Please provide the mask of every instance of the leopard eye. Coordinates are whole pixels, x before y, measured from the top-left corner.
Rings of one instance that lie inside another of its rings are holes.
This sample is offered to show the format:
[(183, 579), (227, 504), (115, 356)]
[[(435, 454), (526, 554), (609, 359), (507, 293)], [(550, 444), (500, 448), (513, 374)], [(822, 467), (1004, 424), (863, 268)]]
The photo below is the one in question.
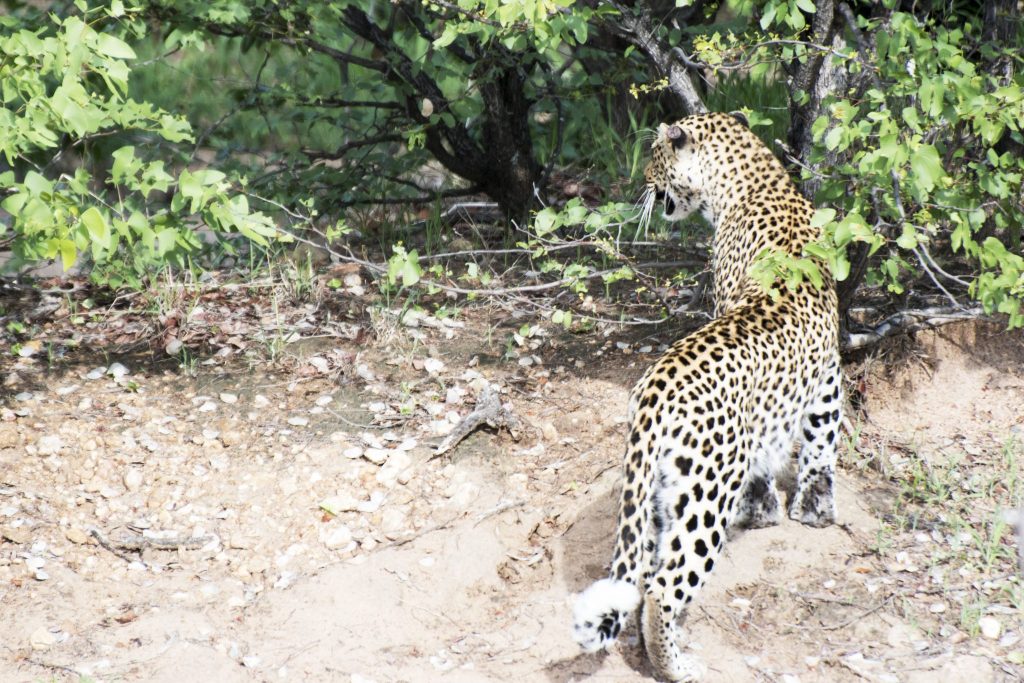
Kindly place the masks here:
[(685, 144), (687, 139), (684, 131), (678, 125), (674, 125), (669, 127), (666, 133), (674, 149), (678, 150)]

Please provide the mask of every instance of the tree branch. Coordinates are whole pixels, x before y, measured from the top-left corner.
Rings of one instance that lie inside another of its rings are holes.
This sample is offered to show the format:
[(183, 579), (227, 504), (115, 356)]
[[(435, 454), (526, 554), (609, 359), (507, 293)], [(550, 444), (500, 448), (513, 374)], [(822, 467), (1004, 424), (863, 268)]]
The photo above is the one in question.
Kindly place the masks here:
[(685, 64), (676, 58), (671, 48), (662, 43), (650, 14), (646, 12), (638, 12), (613, 0), (607, 3), (619, 12), (618, 23), (614, 19), (605, 22), (606, 28), (633, 44), (646, 55), (658, 71), (668, 80), (669, 90), (675, 97), (681, 109), (688, 114), (705, 113), (707, 109), (696, 90), (690, 77)]

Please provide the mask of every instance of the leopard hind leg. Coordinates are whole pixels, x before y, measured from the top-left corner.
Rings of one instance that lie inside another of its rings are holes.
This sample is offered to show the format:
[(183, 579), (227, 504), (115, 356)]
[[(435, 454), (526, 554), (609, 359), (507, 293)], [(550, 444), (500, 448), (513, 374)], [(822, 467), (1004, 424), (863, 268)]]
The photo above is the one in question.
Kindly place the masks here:
[(798, 468), (796, 488), (789, 510), (790, 518), (815, 527), (822, 527), (834, 524), (836, 517), (834, 490), (837, 454), (837, 444), (842, 417), (842, 378), (838, 354), (824, 374), (812, 400), (802, 417), (801, 424), (803, 440), (798, 459)]
[[(658, 492), (660, 525), (652, 570), (642, 604), (642, 634), (649, 659), (658, 676), (671, 681), (697, 681), (705, 674), (706, 668), (699, 658), (683, 652), (680, 645), (684, 635), (680, 623), (689, 604), (699, 592), (721, 554), (726, 538), (726, 529), (736, 507), (743, 478), (742, 462), (734, 455), (721, 470), (716, 470), (711, 477), (696, 475), (693, 461), (701, 456), (694, 453), (692, 458), (685, 454), (676, 454), (663, 462), (663, 469), (675, 469), (662, 477), (663, 485)], [(705, 459), (706, 467), (712, 467), (711, 459)], [(689, 476), (682, 475), (683, 471), (690, 472)]]

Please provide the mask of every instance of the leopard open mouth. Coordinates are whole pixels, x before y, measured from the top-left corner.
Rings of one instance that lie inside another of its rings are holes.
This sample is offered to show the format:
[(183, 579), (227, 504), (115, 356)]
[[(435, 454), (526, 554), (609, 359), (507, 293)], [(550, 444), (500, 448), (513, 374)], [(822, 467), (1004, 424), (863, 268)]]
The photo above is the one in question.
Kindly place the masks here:
[(676, 208), (676, 203), (668, 193), (664, 191), (657, 191), (655, 194), (656, 200), (664, 202), (664, 215), (669, 216), (673, 214)]

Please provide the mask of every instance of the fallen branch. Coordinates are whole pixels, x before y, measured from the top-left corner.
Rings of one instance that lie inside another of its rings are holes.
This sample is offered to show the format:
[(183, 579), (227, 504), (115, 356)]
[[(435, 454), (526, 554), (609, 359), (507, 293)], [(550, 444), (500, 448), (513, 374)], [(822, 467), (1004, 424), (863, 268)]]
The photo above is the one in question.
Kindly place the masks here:
[(476, 408), (464, 418), (436, 449), (433, 457), (437, 457), (451, 450), (469, 434), (484, 424), (496, 429), (502, 427), (508, 429), (514, 439), (518, 440), (517, 432), (522, 426), (521, 421), (512, 413), (510, 409), (501, 403), (498, 393), (488, 385), (480, 394), (477, 399)]
[(888, 337), (900, 334), (905, 334), (926, 329), (932, 329), (958, 321), (976, 319), (982, 316), (984, 312), (981, 306), (967, 309), (954, 310), (943, 308), (932, 308), (899, 312), (887, 318), (880, 324), (869, 330), (851, 334), (842, 346), (843, 351), (859, 350), (878, 343)]
[(90, 527), (89, 533), (97, 542), (100, 546), (128, 562), (137, 561), (125, 553), (132, 552), (141, 554), (144, 550), (151, 548), (163, 550), (197, 549), (214, 540), (214, 536), (192, 537), (158, 538), (152, 538), (136, 534), (127, 534), (116, 540), (109, 539), (98, 528)]

